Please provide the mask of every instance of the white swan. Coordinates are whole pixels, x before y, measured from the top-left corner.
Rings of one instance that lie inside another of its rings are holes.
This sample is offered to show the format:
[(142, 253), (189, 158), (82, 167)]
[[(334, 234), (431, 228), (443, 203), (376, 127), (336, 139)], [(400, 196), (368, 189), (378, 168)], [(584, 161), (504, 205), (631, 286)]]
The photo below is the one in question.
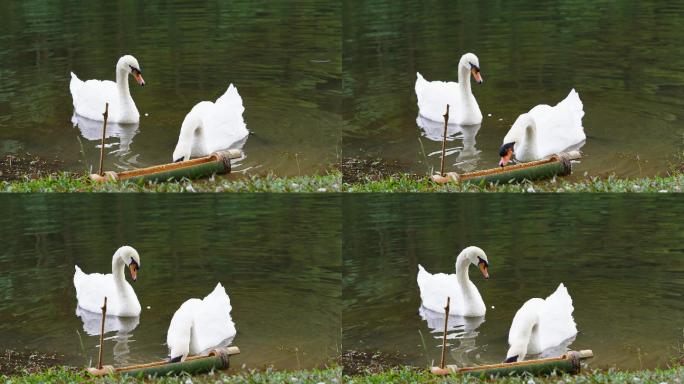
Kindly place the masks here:
[(133, 282), (137, 280), (137, 273), (140, 267), (140, 258), (137, 251), (129, 246), (121, 246), (114, 254), (112, 260), (112, 273), (106, 275), (98, 273), (86, 274), (76, 265), (73, 279), (79, 308), (95, 313), (100, 313), (106, 295), (107, 299), (107, 314), (112, 316), (129, 317), (139, 316), (142, 308), (132, 287), (125, 279), (124, 266), (128, 265)]
[(137, 59), (130, 55), (124, 55), (118, 61), (116, 67), (116, 82), (105, 80), (93, 80), (81, 81), (72, 71), (71, 76), (70, 89), (76, 114), (97, 121), (103, 121), (103, 113), (107, 102), (109, 103), (108, 122), (125, 124), (139, 122), (139, 112), (130, 94), (127, 75), (131, 74), (142, 87), (146, 84), (141, 75), (141, 69)]
[(513, 319), (508, 338), (510, 347), (506, 356), (506, 362), (522, 361), (526, 355), (537, 354), (556, 346), (573, 337), (577, 334), (576, 324), (572, 316), (573, 310), (572, 299), (562, 282), (553, 294), (545, 299), (535, 298), (529, 300), (518, 310)]
[(422, 266), (418, 265), (419, 271), (417, 277), (417, 281), (423, 306), (432, 311), (443, 314), (447, 299), (450, 296), (450, 315), (454, 315), (470, 317), (485, 316), (486, 308), (478, 289), (470, 280), (468, 274), (468, 269), (471, 264), (477, 265), (482, 273), (485, 279), (489, 279), (487, 257), (484, 251), (478, 247), (470, 246), (461, 251), (456, 260), (456, 274), (449, 274), (439, 273), (434, 275), (427, 272)]
[(190, 354), (202, 354), (217, 346), (228, 345), (237, 333), (230, 314), (232, 309), (229, 298), (223, 286), (219, 282), (213, 291), (202, 300), (194, 298), (185, 301), (175, 313), (171, 321), (167, 334), (167, 343), (169, 350), (169, 355), (172, 362), (183, 361)]
[(479, 85), (483, 82), (480, 70), (479, 59), (473, 53), (466, 53), (460, 58), (458, 70), (458, 82), (426, 81), (421, 74), (417, 73), (415, 88), (420, 115), (428, 119), (438, 122), (443, 122), (447, 104), (450, 104), (449, 117), (449, 123), (463, 125), (480, 124), (482, 120), (482, 114), (478, 104), (472, 92), (469, 78), (471, 74)]
[(181, 126), (179, 139), (173, 154), (173, 162), (187, 160), (191, 157), (199, 157), (208, 155), (218, 150), (233, 148), (241, 148), (246, 140), (248, 132), (242, 115), (244, 111), (243, 103), (236, 87), (231, 83), (226, 92), (214, 102), (203, 101), (195, 105), (186, 116)]
[(566, 98), (553, 107), (546, 105), (537, 105), (527, 113), (519, 116), (503, 139), (503, 144), (498, 151), (501, 158), (499, 165), (504, 166), (508, 163), (513, 155), (520, 161), (525, 162), (539, 160), (571, 148), (581, 146), (586, 138), (582, 124), (582, 117), (584, 116), (583, 105), (577, 93), (573, 88)]

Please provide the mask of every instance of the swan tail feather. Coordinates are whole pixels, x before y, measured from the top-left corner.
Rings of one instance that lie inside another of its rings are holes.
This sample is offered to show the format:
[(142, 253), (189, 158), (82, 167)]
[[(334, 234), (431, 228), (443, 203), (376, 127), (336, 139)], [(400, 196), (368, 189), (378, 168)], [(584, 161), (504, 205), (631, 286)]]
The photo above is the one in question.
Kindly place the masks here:
[(571, 296), (563, 283), (560, 283), (556, 291), (545, 299), (545, 305), (539, 316), (539, 328), (540, 340), (542, 341), (544, 349), (558, 345), (577, 334), (577, 328), (573, 316), (574, 309)]

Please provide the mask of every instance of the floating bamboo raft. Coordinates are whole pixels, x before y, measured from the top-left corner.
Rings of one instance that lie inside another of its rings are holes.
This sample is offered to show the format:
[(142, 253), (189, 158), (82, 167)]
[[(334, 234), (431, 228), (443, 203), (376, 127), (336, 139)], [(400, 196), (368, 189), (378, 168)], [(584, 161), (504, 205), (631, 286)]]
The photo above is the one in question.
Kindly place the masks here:
[(579, 159), (581, 155), (579, 151), (571, 151), (573, 152), (562, 153), (554, 155), (547, 159), (518, 164), (461, 174), (453, 172), (447, 173), (449, 179), (458, 183), (473, 183), (477, 184), (484, 183), (495, 183), (504, 184), (512, 182), (520, 182), (526, 180), (530, 181), (551, 178), (555, 176), (563, 176), (571, 174), (572, 171), (571, 160)]
[(207, 156), (180, 162), (160, 165), (128, 171), (118, 172), (107, 172), (103, 175), (92, 174), (91, 179), (97, 181), (119, 181), (123, 180), (138, 181), (150, 181), (155, 182), (173, 180), (179, 180), (184, 178), (193, 179), (208, 177), (214, 174), (225, 174), (231, 172), (231, 159), (242, 157), (242, 150), (232, 149), (234, 150), (219, 151)]
[(217, 349), (210, 352), (208, 356), (189, 356), (184, 362), (171, 363), (164, 361), (150, 363), (117, 368), (110, 365), (103, 366), (102, 369), (92, 368), (88, 368), (87, 371), (94, 376), (103, 376), (111, 374), (117, 375), (138, 377), (176, 375), (183, 373), (194, 374), (206, 373), (215, 370), (224, 370), (229, 368), (229, 360), (231, 355), (240, 354), (239, 348), (235, 346), (231, 346), (225, 348)]
[(554, 372), (558, 373), (577, 374), (581, 371), (581, 361), (593, 357), (593, 353), (590, 349), (580, 351), (570, 351), (560, 357), (531, 360), (509, 363), (504, 363), (460, 368), (454, 365), (447, 365), (445, 370), (449, 373), (461, 375), (484, 377), (509, 376), (517, 376), (525, 374), (538, 375), (549, 375)]

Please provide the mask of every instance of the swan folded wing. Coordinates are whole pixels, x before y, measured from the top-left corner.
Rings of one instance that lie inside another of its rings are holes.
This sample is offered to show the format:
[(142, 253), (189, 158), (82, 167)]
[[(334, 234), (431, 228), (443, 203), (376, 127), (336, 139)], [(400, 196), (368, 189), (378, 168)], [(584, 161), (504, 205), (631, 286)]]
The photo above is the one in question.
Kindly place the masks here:
[(244, 107), (240, 96), (236, 88), (231, 84), (226, 92), (202, 112), (202, 118), (205, 130), (204, 133), (208, 152), (212, 152), (230, 148), (235, 143), (246, 137), (248, 133), (243, 117)]
[(576, 324), (572, 315), (574, 309), (571, 298), (565, 286), (561, 283), (555, 292), (545, 299), (545, 305), (539, 310), (539, 324), (538, 329), (542, 350), (558, 345), (577, 334)]
[(115, 114), (112, 110), (113, 102), (116, 98), (117, 92), (117, 88), (116, 83), (108, 80), (88, 80), (82, 83), (80, 87), (74, 87), (72, 90), (73, 105), (77, 114), (84, 117), (95, 120), (102, 120), (102, 115), (105, 109), (105, 104), (109, 102), (110, 106), (109, 115)]
[[(104, 300), (105, 295), (111, 301), (117, 293), (113, 291), (114, 283), (112, 274), (103, 274), (99, 273), (85, 274), (77, 266), (77, 270), (74, 276), (74, 284), (76, 291), (78, 306), (88, 311), (95, 313), (100, 313)], [(116, 305), (109, 300), (108, 306)]]
[(461, 301), (461, 295), (459, 291), (459, 286), (455, 275), (450, 275), (442, 273), (431, 274), (421, 268), (418, 275), (418, 283), (420, 290), (421, 299), (424, 307), (438, 313), (444, 313), (444, 308), (446, 304), (447, 297), (451, 297), (450, 306), (450, 314), (455, 315), (460, 314), (456, 303)]
[(217, 346), (228, 339), (233, 338), (236, 334), (236, 330), (230, 314), (232, 308), (230, 304), (230, 300), (222, 285), (218, 284), (213, 292), (203, 299), (201, 303), (196, 307), (194, 315), (194, 321), (193, 334), (197, 339), (195, 343), (200, 351), (205, 351)]
[(455, 122), (454, 116), (454, 112), (458, 106), (462, 103), (459, 96), (461, 91), (459, 90), (458, 83), (454, 82), (434, 81), (428, 82), (419, 74), (416, 84), (415, 89), (418, 102), (419, 114), (426, 118), (438, 122), (443, 122), (447, 104), (451, 105), (450, 108), (451, 121)]
[(575, 145), (583, 142), (586, 138), (582, 124), (582, 118), (584, 114), (583, 107), (578, 95), (573, 89), (565, 99), (553, 107), (546, 105), (539, 105), (534, 107), (529, 113), (536, 123), (540, 156), (544, 157), (561, 152)]

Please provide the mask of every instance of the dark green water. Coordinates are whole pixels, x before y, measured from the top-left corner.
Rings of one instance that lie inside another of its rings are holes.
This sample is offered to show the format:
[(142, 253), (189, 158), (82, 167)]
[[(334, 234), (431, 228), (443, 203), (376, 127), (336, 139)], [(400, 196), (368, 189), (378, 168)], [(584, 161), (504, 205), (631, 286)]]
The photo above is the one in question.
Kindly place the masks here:
[(416, 281), (417, 265), (421, 264), (430, 272), (454, 273), (455, 258), (464, 246), (479, 245), (489, 256), (491, 279), (485, 280), (471, 267), (471, 279), (478, 288), (487, 306), (487, 311), (483, 324), (458, 337), (459, 330), (452, 332), (447, 362), (462, 365), (502, 362), (506, 355), (508, 330), (515, 312), (528, 298), (549, 296), (562, 281), (572, 295), (579, 333), (571, 348), (592, 349), (596, 356), (590, 363), (593, 367), (645, 368), (665, 365), (671, 358), (680, 354), (684, 341), (684, 232), (680, 221), (684, 211), (678, 197), (606, 195), (553, 196), (541, 195), (533, 197), (500, 195), (430, 196), (358, 196), (344, 199), (343, 349), (364, 349), (405, 354), (404, 360), (420, 366), (439, 361), (443, 318), (436, 321), (438, 332), (433, 332), (419, 314), (420, 298)]
[(230, 296), (237, 335), (233, 342), (242, 349), (233, 366), (295, 368), (322, 365), (340, 349), (341, 275), (339, 199), (334, 197), (246, 195), (226, 199), (211, 195), (199, 195), (191, 199), (171, 196), (133, 195), (111, 196), (77, 196), (34, 195), (0, 197), (3, 214), (0, 220), (0, 324), (0, 347), (61, 352), (68, 363), (82, 365), (97, 361), (98, 337), (85, 335), (81, 320), (75, 315), (76, 299), (72, 281), (75, 263), (87, 273), (111, 271), (111, 255), (120, 245), (129, 244), (139, 250), (142, 268), (134, 287), (143, 309), (138, 326), (127, 334), (107, 333), (105, 361), (116, 364), (150, 361), (167, 356), (166, 332), (173, 313), (188, 298), (205, 296), (221, 281)]
[(244, 147), (246, 158), (234, 169), (248, 172), (293, 175), (320, 172), (336, 159), (340, 128), (341, 50), (340, 3), (323, 1), (271, 2), (236, 1), (232, 3), (184, 1), (142, 2), (61, 1), (57, 2), (10, 0), (0, 2), (4, 22), (0, 26), (0, 154), (25, 151), (45, 157), (59, 157), (67, 169), (83, 170), (98, 166), (100, 127), (88, 134), (71, 125), (73, 108), (69, 88), (70, 70), (83, 79), (114, 79), (115, 64), (121, 55), (131, 53), (139, 60), (147, 85), (141, 88), (130, 79), (131, 93), (141, 114), (140, 126), (125, 129), (118, 137), (108, 138), (109, 153), (127, 146), (129, 150), (107, 155), (106, 168), (115, 170), (169, 162), (178, 137), (181, 122), (192, 107), (201, 100), (216, 100), (233, 81), (243, 98), (246, 124), (252, 133)]
[(475, 52), (479, 57), (485, 83), (472, 86), (484, 117), (482, 124), (474, 139), (470, 131), (465, 144), (461, 138), (450, 142), (446, 166), (457, 171), (496, 166), (498, 149), (515, 118), (539, 104), (556, 105), (574, 86), (583, 101), (585, 114), (583, 122), (588, 141), (582, 149), (585, 155), (575, 174), (636, 176), (663, 173), (684, 147), (684, 78), (681, 73), (684, 63), (682, 18), (684, 3), (656, 1), (554, 1), (541, 3), (534, 1), (493, 1), (457, 1), (408, 2), (404, 1), (350, 1), (343, 5), (343, 61), (344, 117), (347, 124), (343, 132), (343, 153), (347, 156), (377, 156), (400, 163), (405, 169), (422, 173), (439, 167), (439, 154), (441, 143), (426, 138), (416, 124), (418, 112), (414, 88), (417, 71), (430, 80), (456, 80), (459, 57), (466, 52)]

